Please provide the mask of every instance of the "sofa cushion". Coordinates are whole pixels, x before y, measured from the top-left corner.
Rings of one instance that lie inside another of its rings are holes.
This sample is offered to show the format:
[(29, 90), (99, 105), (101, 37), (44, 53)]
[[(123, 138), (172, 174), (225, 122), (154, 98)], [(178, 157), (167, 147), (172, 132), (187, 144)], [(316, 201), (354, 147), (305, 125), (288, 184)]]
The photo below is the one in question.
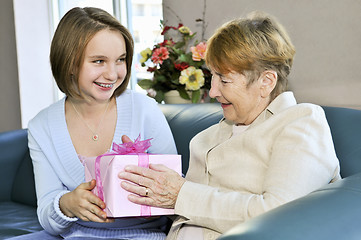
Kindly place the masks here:
[(306, 196), (288, 203), (238, 225), (222, 236), (219, 240), (259, 240), (263, 239), (272, 240), (302, 240), (306, 239), (311, 240), (343, 240), (360, 239), (361, 233), (361, 228), (358, 226), (361, 221), (361, 208), (359, 206), (361, 195), (361, 173), (359, 173), (326, 186)]
[(35, 232), (42, 230), (42, 228), (38, 221), (36, 212), (36, 208), (13, 202), (0, 202), (0, 239), (5, 239), (7, 238), (25, 234)]

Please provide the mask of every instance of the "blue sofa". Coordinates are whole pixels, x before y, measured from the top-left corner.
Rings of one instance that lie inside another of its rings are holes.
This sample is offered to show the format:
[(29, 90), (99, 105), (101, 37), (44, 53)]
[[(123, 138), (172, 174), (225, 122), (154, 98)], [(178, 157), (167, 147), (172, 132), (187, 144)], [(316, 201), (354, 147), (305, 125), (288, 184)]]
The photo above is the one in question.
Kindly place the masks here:
[[(324, 107), (333, 135), (336, 151), (341, 163), (341, 173), (344, 179), (338, 182), (329, 185), (312, 193), (307, 196), (284, 205), (249, 221), (242, 223), (223, 235), (220, 239), (224, 240), (243, 239), (251, 240), (266, 239), (288, 240), (307, 239), (323, 240), (361, 239), (361, 230), (359, 226), (361, 219), (361, 111), (351, 109), (328, 107)], [(0, 133), (0, 239), (6, 239), (10, 237), (38, 231), (42, 229), (38, 222), (36, 215), (36, 199), (32, 166), (27, 145), (27, 131), (23, 129)], [(191, 138), (197, 133), (217, 122), (222, 118), (222, 110), (218, 104), (167, 104), (160, 107), (167, 119), (174, 136), (178, 151), (182, 155), (183, 173), (187, 172), (189, 155), (188, 145)]]

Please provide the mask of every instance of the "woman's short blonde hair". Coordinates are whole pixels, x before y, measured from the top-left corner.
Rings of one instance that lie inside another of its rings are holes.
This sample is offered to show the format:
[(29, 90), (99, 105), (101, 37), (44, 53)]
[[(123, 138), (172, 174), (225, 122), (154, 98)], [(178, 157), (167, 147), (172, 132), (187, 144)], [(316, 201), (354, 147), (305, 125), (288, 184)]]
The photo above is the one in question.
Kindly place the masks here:
[(218, 29), (215, 33), (208, 41), (206, 55), (206, 62), (208, 66), (223, 74), (233, 71), (243, 74), (249, 79), (249, 85), (259, 78), (260, 74), (266, 70), (273, 70), (277, 72), (278, 79), (275, 88), (271, 94), (272, 99), (287, 89), (287, 78), (291, 69), (295, 53), (295, 49), (288, 35), (283, 26), (272, 17), (262, 12), (253, 12), (246, 18), (242, 18), (230, 21)]
[(97, 8), (92, 8), (88, 7), (84, 8), (80, 8), (76, 7), (68, 11), (60, 21), (53, 38), (50, 51), (50, 62), (53, 75), (60, 90), (68, 96), (82, 98), (82, 94), (79, 90), (78, 78), (81, 65), (84, 59), (84, 54), (86, 46), (96, 33), (104, 29), (107, 29), (120, 32), (124, 38), (126, 47), (126, 62), (127, 74), (122, 84), (114, 91), (114, 96), (119, 96), (126, 89), (130, 79), (134, 45), (133, 39), (129, 31), (116, 19), (104, 10)]

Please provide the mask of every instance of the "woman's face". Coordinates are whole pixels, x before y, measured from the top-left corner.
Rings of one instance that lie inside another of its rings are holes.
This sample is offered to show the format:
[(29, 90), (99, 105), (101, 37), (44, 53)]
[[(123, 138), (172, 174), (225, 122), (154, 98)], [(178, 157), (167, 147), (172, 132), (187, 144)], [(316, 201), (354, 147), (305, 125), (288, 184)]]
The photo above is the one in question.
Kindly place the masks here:
[(106, 29), (100, 31), (94, 35), (85, 48), (84, 59), (79, 72), (79, 82), (80, 90), (88, 101), (94, 101), (103, 102), (108, 100), (112, 97), (115, 90), (117, 88), (122, 84), (127, 73), (126, 62), (126, 47), (124, 38), (119, 32)]
[(220, 102), (223, 109), (223, 114), (226, 119), (235, 123), (235, 124), (250, 125), (265, 108), (269, 102), (269, 98), (264, 98), (262, 87), (262, 80), (261, 76), (258, 80), (247, 86), (248, 80), (244, 75), (233, 71), (223, 75), (212, 70), (212, 79), (211, 88), (209, 93), (210, 97), (215, 98)]

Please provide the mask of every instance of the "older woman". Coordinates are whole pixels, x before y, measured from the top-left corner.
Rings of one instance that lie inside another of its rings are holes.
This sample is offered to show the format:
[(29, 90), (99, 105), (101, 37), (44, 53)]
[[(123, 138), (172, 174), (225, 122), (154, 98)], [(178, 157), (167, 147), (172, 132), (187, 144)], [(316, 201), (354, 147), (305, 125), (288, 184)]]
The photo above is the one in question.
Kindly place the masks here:
[(235, 225), (309, 193), (320, 187), (340, 178), (339, 163), (334, 150), (331, 134), (322, 107), (311, 104), (297, 104), (292, 92), (286, 92), (287, 80), (293, 61), (295, 50), (286, 32), (278, 22), (265, 14), (254, 13), (247, 18), (230, 21), (217, 30), (209, 40), (206, 55), (206, 61), (213, 74), (212, 85), (209, 95), (220, 102), (223, 109), (224, 119), (195, 136), (190, 143), (190, 167), (185, 179), (163, 166), (151, 164), (150, 169), (144, 169), (134, 166), (127, 167), (125, 171), (119, 174), (120, 178), (131, 181), (137, 184), (122, 182), (122, 187), (133, 193), (128, 198), (134, 203), (175, 209), (178, 216), (172, 226), (167, 239), (214, 239)]

